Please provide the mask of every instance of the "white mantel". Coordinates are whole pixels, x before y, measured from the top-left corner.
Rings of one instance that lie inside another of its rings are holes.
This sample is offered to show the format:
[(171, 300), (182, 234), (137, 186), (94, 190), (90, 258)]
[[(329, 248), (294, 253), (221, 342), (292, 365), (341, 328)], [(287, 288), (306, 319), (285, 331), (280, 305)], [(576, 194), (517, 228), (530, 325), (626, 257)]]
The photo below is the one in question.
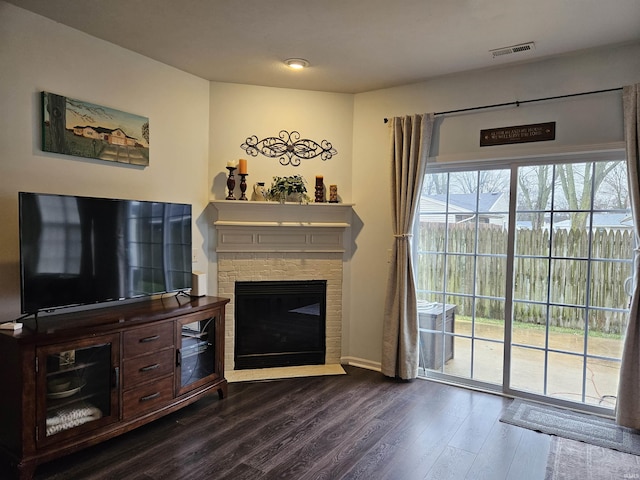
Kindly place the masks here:
[(214, 223), (217, 233), (216, 252), (344, 252), (343, 231), (351, 225), (352, 204), (311, 203), (307, 204), (289, 203), (281, 204), (277, 202), (229, 201), (211, 201), (218, 214)]

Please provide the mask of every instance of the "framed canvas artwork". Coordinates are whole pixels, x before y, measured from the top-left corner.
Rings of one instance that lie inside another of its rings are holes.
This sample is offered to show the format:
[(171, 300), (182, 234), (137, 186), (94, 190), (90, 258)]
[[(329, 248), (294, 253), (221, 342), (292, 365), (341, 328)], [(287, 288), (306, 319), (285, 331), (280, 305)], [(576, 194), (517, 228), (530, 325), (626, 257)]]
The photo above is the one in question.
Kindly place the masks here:
[(145, 117), (47, 92), (42, 92), (42, 147), (44, 151), (141, 166), (149, 166), (149, 120)]

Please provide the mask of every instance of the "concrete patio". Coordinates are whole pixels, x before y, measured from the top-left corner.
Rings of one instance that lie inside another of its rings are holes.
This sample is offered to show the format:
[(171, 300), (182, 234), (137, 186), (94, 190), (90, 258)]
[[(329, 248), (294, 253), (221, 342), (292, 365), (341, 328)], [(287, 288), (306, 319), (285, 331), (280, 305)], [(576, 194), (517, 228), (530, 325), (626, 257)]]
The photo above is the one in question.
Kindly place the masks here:
[[(499, 325), (477, 323), (475, 329), (474, 362), (473, 380), (502, 385), (503, 366), (503, 344), (493, 341), (482, 340), (487, 339), (503, 341), (503, 327)], [(546, 396), (582, 403), (583, 357), (566, 353), (549, 352)], [(586, 371), (586, 404), (613, 409), (617, 393), (619, 362), (596, 359), (587, 359)], [(520, 347), (512, 347), (511, 369), (512, 388), (536, 394), (544, 394), (544, 352)], [(444, 373), (456, 376), (470, 378), (471, 358), (471, 339), (455, 336), (454, 341), (454, 357), (445, 363)], [(549, 332), (549, 348), (565, 352), (582, 353), (584, 346), (584, 336), (578, 330), (574, 333), (560, 332)], [(588, 354), (608, 357), (621, 358), (622, 339), (589, 336)], [(516, 326), (514, 330), (514, 342), (525, 345), (542, 347), (545, 343), (545, 334), (543, 329)], [(471, 322), (457, 317), (455, 323), (455, 333), (461, 335), (471, 335)]]

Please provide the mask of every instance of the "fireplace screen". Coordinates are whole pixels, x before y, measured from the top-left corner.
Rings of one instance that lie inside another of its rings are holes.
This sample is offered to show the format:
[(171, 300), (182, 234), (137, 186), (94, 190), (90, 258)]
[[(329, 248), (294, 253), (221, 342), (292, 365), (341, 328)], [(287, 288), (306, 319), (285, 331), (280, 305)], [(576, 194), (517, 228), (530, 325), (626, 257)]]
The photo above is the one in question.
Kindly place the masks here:
[(235, 369), (261, 368), (283, 366), (325, 364), (326, 284), (326, 280), (313, 280), (311, 281), (271, 281), (235, 282)]

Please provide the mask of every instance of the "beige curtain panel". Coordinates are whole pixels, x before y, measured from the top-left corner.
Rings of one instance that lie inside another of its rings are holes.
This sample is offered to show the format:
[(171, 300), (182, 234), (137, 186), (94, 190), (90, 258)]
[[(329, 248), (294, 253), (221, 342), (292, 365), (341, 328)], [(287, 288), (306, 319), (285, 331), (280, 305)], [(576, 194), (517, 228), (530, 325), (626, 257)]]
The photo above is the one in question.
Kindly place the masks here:
[(630, 199), (635, 228), (635, 251), (633, 268), (634, 284), (630, 307), (629, 318), (623, 351), (620, 373), (616, 412), (616, 419), (618, 424), (640, 430), (640, 251), (640, 161), (639, 153), (640, 137), (640, 84), (623, 87), (623, 94), (624, 124)]
[(390, 123), (390, 153), (392, 169), (392, 214), (394, 238), (384, 314), (382, 357), (382, 373), (387, 376), (408, 379), (416, 378), (418, 371), (419, 346), (417, 302), (411, 243), (411, 235), (420, 197), (432, 136), (434, 114), (423, 114), (410, 116), (393, 118)]

